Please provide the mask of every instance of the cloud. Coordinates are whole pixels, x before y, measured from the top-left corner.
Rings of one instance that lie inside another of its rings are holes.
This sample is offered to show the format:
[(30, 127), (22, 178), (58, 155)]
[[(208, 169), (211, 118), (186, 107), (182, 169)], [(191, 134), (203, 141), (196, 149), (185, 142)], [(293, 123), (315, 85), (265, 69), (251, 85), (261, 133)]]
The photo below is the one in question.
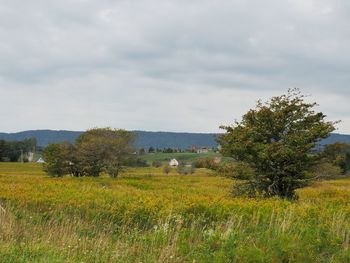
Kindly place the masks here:
[(296, 0), (282, 1), (272, 0), (256, 1), (164, 0), (126, 1), (96, 0), (10, 1), (0, 0), (0, 101), (1, 131), (12, 131), (42, 128), (83, 130), (95, 126), (108, 126), (135, 129), (179, 131), (216, 132), (220, 124), (227, 124), (238, 118), (259, 99), (281, 94), (291, 87), (297, 87), (321, 104), (320, 109), (326, 112), (330, 118), (343, 120), (339, 131), (350, 133), (349, 111), (347, 105), (350, 95), (348, 70), (350, 66), (350, 37), (348, 29), (350, 22), (350, 4), (346, 0), (330, 1), (323, 0), (313, 1)]

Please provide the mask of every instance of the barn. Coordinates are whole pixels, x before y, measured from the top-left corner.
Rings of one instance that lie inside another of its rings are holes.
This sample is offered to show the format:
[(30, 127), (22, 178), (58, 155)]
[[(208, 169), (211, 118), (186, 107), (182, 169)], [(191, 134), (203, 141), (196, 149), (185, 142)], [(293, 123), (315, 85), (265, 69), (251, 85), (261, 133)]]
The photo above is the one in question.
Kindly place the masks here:
[(179, 165), (178, 161), (175, 159), (171, 159), (169, 163), (169, 165), (175, 167)]

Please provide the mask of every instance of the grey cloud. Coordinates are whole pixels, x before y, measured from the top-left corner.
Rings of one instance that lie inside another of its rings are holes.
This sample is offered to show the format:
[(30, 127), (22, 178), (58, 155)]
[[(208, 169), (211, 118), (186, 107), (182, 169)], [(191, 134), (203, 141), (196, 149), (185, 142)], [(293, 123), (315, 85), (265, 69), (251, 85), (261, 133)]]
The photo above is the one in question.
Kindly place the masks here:
[[(80, 130), (94, 126), (111, 126), (136, 129), (187, 131), (218, 131), (218, 125), (231, 122), (253, 106), (257, 98), (265, 98), (285, 92), (289, 87), (299, 87), (304, 92), (313, 95), (312, 99), (320, 102), (321, 108), (332, 118), (345, 120), (340, 126), (340, 131), (350, 133), (347, 104), (350, 95), (348, 70), (350, 66), (350, 4), (345, 0), (330, 1), (326, 0), (288, 0), (284, 1), (270, 0), (202, 1), (168, 0), (123, 1), (93, 0), (13, 1), (0, 0), (0, 88), (1, 118), (5, 120), (0, 126), (2, 131), (12, 131), (33, 128), (59, 128)], [(8, 109), (17, 118), (9, 117)]]

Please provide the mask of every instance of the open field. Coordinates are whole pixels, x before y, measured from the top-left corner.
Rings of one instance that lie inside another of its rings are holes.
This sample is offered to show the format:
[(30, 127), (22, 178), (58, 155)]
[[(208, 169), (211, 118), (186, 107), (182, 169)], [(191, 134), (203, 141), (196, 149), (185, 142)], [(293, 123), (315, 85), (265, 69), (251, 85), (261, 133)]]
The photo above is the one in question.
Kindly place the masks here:
[(49, 178), (41, 170), (41, 164), (16, 164), (0, 163), (0, 248), (0, 262), (350, 262), (350, 179), (321, 182), (299, 191), (300, 200), (292, 202), (276, 199), (261, 200), (230, 197), (231, 180), (216, 176), (207, 170), (197, 170), (194, 175), (179, 176), (173, 172), (167, 176), (163, 175), (160, 169), (150, 168), (134, 169), (124, 172), (121, 178), (114, 180), (106, 177), (96, 178)]
[(198, 153), (185, 152), (173, 153), (167, 153), (159, 152), (157, 153), (147, 153), (143, 155), (139, 156), (143, 159), (146, 160), (148, 164), (152, 164), (153, 161), (159, 161), (163, 163), (165, 163), (174, 158), (178, 160), (178, 161), (182, 161), (187, 163), (191, 163), (199, 159), (208, 158), (221, 157), (221, 154), (213, 152), (203, 153), (198, 154)]

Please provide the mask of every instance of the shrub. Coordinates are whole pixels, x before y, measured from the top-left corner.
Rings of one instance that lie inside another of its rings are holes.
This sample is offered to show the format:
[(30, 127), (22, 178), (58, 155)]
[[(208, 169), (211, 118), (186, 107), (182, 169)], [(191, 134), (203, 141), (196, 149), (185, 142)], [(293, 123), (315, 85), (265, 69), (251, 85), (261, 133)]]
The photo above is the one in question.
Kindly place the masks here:
[(152, 166), (158, 168), (162, 166), (162, 163), (159, 161), (157, 160), (152, 162)]
[(193, 162), (193, 166), (196, 168), (205, 168), (214, 170), (217, 169), (218, 165), (219, 164), (216, 164), (213, 158), (200, 158), (202, 159), (198, 159)]
[(218, 174), (226, 177), (231, 178), (235, 177), (235, 169), (237, 165), (238, 164), (236, 164), (232, 162), (222, 162), (222, 163), (218, 165), (216, 170)]
[(310, 177), (312, 177), (316, 179), (334, 179), (338, 177), (343, 173), (342, 169), (338, 166), (324, 160), (317, 165), (313, 167), (310, 171), (311, 175)]
[(125, 163), (126, 166), (133, 167), (149, 167), (149, 166), (145, 160), (140, 158), (139, 158), (132, 157), (128, 159)]
[(44, 170), (51, 176), (55, 176), (59, 177), (62, 176), (67, 173), (69, 165), (68, 166), (67, 158), (67, 154), (64, 150), (63, 146), (60, 144), (51, 144), (45, 149), (44, 154), (45, 163), (44, 166)]
[(193, 174), (195, 171), (195, 167), (192, 165), (186, 165), (183, 163), (182, 163), (177, 167), (176, 171), (177, 169), (178, 174), (182, 175)]
[(183, 175), (187, 174), (188, 172), (184, 164), (179, 164), (176, 170), (178, 174)]
[(171, 169), (170, 165), (169, 164), (165, 164), (163, 167), (163, 172), (167, 175), (170, 173)]

